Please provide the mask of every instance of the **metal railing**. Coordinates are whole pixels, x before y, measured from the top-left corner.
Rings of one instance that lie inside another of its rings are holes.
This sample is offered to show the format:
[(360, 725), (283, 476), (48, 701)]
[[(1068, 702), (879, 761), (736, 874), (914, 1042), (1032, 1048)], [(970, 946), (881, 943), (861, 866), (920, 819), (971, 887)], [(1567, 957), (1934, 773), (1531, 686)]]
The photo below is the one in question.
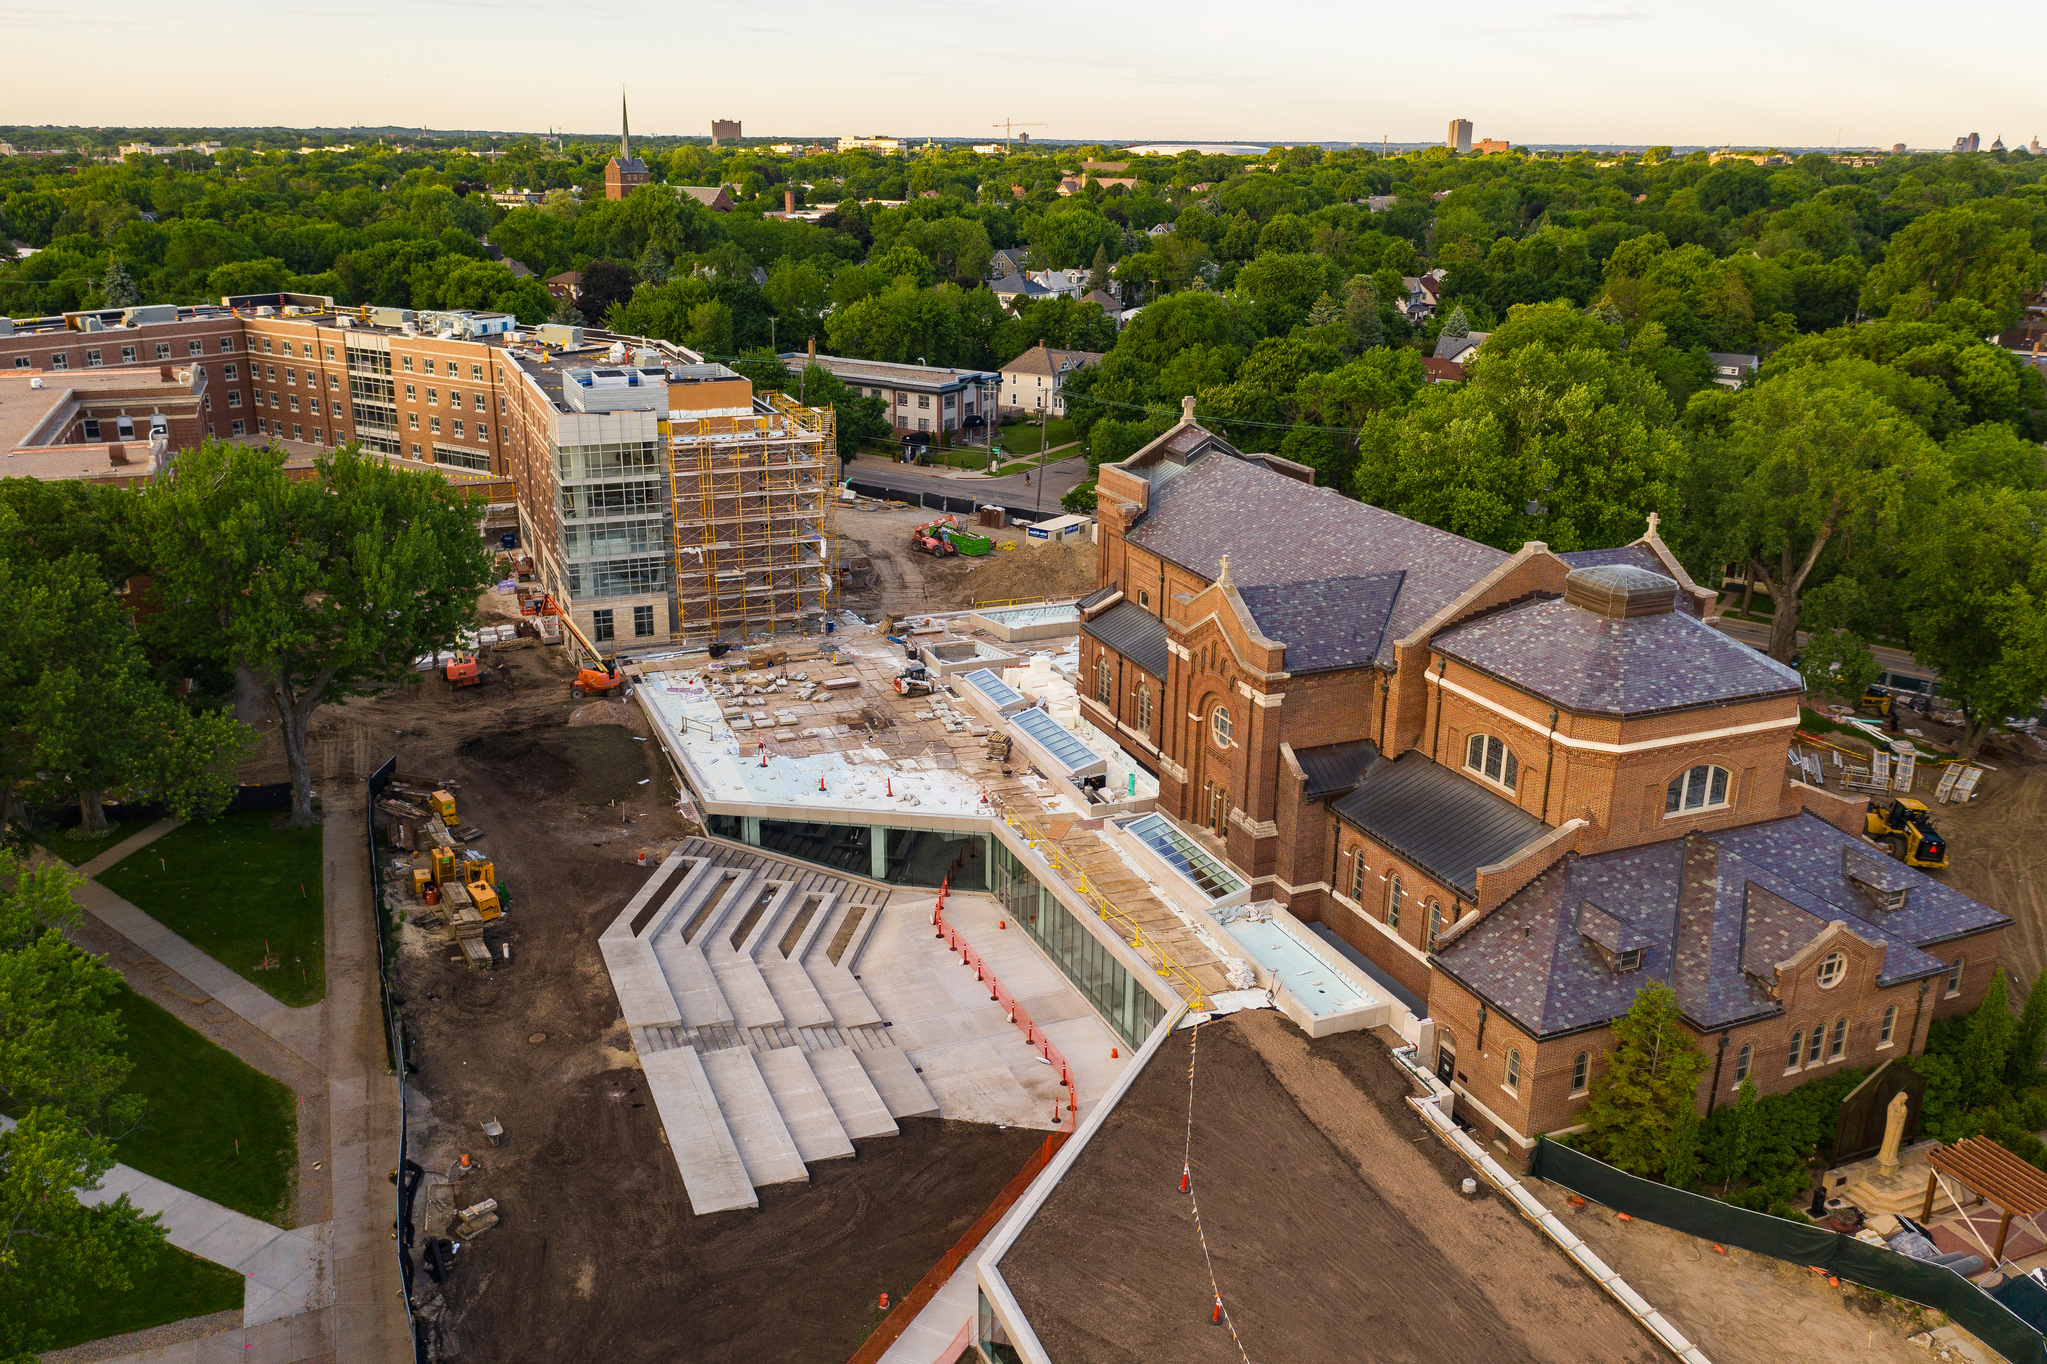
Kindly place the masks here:
[(1196, 1011), (1206, 1009), (1204, 986), (1156, 938), (1146, 939), (1143, 927), (1093, 886), (1086, 872), (1065, 854), (1058, 843), (1028, 819), (1009, 810), (997, 795), (989, 793), (986, 798), (998, 818), (1024, 838), (1026, 845), (1063, 878), (1104, 921), (1116, 925), (1129, 946), (1141, 954), (1147, 952), (1158, 960), (1157, 973), (1185, 987), (1181, 992)]

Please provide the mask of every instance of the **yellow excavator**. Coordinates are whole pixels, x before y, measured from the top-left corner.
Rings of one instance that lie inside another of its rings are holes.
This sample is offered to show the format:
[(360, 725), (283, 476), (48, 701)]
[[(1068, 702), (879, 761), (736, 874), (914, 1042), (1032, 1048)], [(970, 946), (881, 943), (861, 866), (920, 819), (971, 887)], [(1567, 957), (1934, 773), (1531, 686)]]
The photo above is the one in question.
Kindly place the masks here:
[(1924, 802), (1910, 797), (1893, 799), (1887, 806), (1871, 800), (1866, 816), (1866, 832), (1869, 837), (1883, 843), (1895, 858), (1910, 866), (1924, 868), (1945, 868), (1948, 864), (1945, 842), (1935, 829), (1931, 820), (1929, 808)]

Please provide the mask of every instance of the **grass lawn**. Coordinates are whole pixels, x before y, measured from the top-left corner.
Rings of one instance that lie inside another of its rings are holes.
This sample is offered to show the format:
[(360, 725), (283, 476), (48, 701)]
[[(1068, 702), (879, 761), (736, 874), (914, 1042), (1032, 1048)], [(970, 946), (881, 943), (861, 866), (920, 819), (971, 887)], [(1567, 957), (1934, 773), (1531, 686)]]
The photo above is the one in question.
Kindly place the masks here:
[[(1041, 440), (1037, 422), (1018, 422), (1003, 425), (1000, 442), (1009, 455), (1036, 454)], [(1055, 417), (1050, 420), (1050, 427), (1043, 437), (1045, 446), (1056, 447), (1076, 440), (1075, 426), (1071, 418)]]
[(279, 1225), (288, 1208), (296, 1164), (296, 1096), (290, 1088), (208, 1041), (162, 1008), (124, 987), (116, 1003), (126, 1038), (124, 1050), (135, 1065), (122, 1093), (142, 1095), (148, 1103), (142, 1125), (116, 1143), (118, 1161), (237, 1211)]
[[(281, 1002), (295, 1007), (318, 1002), (324, 995), (324, 939), (321, 829), (272, 829), (275, 813), (253, 810), (185, 824), (97, 876), (97, 880)], [(267, 952), (279, 964), (273, 969), (258, 969)]]
[(106, 833), (95, 836), (84, 836), (78, 827), (41, 835), (37, 841), (44, 849), (73, 867), (81, 865), (100, 855), (123, 839), (141, 832), (148, 825), (141, 820), (110, 821)]
[[(58, 1318), (27, 1317), (29, 1329), (49, 1332), (51, 1349), (62, 1349), (90, 1341), (244, 1306), (245, 1281), (241, 1274), (166, 1245), (160, 1248), (155, 1266), (134, 1273), (132, 1288), (123, 1293), (85, 1292), (86, 1308), (75, 1315)], [(0, 1311), (16, 1311), (0, 1297)]]

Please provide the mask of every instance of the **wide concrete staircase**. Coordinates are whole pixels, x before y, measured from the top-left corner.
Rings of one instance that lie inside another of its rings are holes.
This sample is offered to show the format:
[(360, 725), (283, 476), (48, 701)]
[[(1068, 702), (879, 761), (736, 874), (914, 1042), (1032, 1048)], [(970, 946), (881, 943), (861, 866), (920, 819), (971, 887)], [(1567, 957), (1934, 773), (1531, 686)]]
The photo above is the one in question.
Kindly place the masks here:
[(667, 1137), (697, 1214), (758, 1205), (756, 1187), (808, 1180), (807, 1163), (853, 1155), (855, 1139), (898, 1134), (896, 1118), (937, 1115), (938, 1105), (855, 977), (858, 960), (886, 905), (891, 888), (717, 839), (691, 839), (677, 847), (599, 940)]

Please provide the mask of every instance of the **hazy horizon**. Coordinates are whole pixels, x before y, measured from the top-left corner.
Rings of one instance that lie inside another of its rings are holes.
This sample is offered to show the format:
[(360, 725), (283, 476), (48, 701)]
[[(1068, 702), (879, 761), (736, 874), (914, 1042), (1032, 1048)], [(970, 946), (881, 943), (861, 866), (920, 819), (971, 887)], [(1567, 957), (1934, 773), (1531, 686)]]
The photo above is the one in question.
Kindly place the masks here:
[[(1216, 0), (1192, 0), (1166, 21), (1058, 0), (996, 33), (984, 14), (934, 0), (877, 0), (848, 25), (845, 9), (804, 0), (734, 10), (704, 5), (659, 13), (607, 3), (572, 11), (461, 0), (369, 1), (357, 15), (297, 6), (261, 13), (208, 0), (174, 10), (115, 0), (86, 16), (10, 5), (17, 74), (0, 100), (0, 122), (23, 125), (155, 127), (409, 127), (522, 130), (615, 128), (620, 84), (629, 88), (635, 130), (657, 136), (706, 136), (712, 118), (739, 118), (750, 137), (864, 134), (1000, 139), (1005, 117), (1055, 141), (1438, 143), (1451, 117), (1470, 118), (1475, 136), (1524, 145), (1946, 146), (1969, 131), (2019, 147), (2047, 123), (2026, 97), (2030, 43), (1985, 41), (1999, 30), (2038, 31), (2037, 9), (2008, 0), (1976, 7), (1966, 25), (1926, 24), (1924, 8), (1890, 1), (1790, 8), (1737, 0), (1704, 18), (1665, 0), (1534, 10), (1496, 0), (1475, 0), (1447, 24), (1415, 25), (1410, 9), (1342, 13), (1292, 2), (1247, 15)], [(80, 79), (83, 55), (104, 75)]]

